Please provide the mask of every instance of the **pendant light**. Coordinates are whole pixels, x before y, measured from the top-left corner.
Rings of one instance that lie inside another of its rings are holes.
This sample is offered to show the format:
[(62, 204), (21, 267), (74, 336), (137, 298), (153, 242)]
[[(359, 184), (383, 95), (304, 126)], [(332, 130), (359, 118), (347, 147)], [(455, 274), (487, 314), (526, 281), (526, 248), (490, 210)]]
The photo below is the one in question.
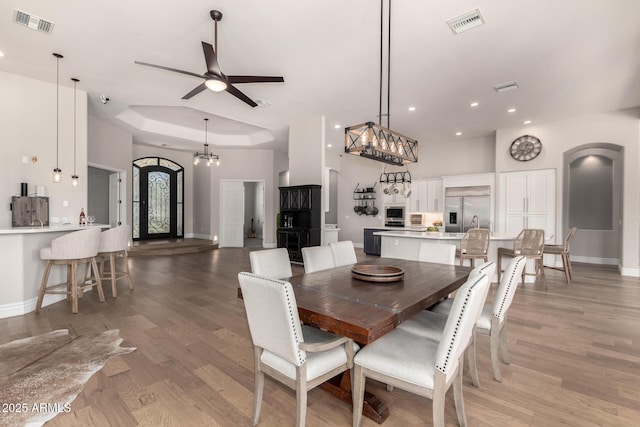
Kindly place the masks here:
[(56, 57), (56, 166), (53, 171), (53, 183), (60, 183), (62, 180), (62, 171), (59, 167), (59, 60), (64, 56), (57, 53), (53, 53), (53, 56)]
[(207, 124), (208, 126), (208, 118), (204, 118), (205, 124), (205, 135), (204, 152), (201, 153), (197, 151), (194, 155), (194, 165), (197, 165), (201, 159), (206, 161), (207, 166), (210, 166), (214, 159), (216, 161), (216, 166), (219, 166), (220, 161), (219, 160), (219, 156), (209, 152), (209, 147), (207, 141), (208, 129)]
[(391, 13), (391, 0), (388, 0), (387, 81), (387, 128), (381, 126), (382, 114), (383, 42), (384, 0), (380, 1), (380, 75), (379, 98), (379, 121), (377, 125), (370, 121), (345, 128), (345, 153), (356, 155), (394, 165), (401, 166), (418, 161), (418, 141), (400, 134), (389, 129), (390, 105), (390, 77)]
[(76, 127), (77, 107), (76, 86), (80, 79), (74, 78), (70, 78), (74, 83), (74, 121), (73, 119), (74, 127), (74, 171), (72, 177), (72, 184), (74, 187), (78, 186), (78, 176), (76, 172), (76, 167), (77, 145), (77, 131)]

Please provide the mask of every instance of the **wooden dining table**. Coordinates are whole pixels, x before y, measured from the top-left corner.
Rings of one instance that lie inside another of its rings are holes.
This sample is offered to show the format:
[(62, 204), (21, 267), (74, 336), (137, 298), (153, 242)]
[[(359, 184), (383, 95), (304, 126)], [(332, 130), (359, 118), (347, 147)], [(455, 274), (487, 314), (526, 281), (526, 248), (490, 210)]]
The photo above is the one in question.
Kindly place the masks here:
[[(472, 268), (459, 266), (386, 258), (374, 258), (354, 265), (372, 264), (396, 267), (404, 269), (404, 275), (401, 280), (390, 282), (373, 282), (356, 279), (352, 275), (353, 264), (311, 273), (293, 276), (289, 280), (293, 287), (301, 321), (305, 323), (352, 339), (361, 345), (366, 345), (396, 328), (401, 323), (417, 313), (433, 305), (461, 286), (466, 280)], [(385, 404), (370, 393), (365, 393), (364, 414), (381, 424), (388, 416), (389, 412)], [(325, 383), (323, 387), (344, 400), (351, 402), (351, 381), (347, 374)]]

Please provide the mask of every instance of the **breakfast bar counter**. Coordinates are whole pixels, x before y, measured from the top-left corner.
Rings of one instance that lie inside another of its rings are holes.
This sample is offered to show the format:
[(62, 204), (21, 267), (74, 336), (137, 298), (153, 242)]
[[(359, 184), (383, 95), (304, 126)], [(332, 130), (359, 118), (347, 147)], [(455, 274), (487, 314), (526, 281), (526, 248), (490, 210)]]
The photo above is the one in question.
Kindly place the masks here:
[[(52, 240), (70, 232), (86, 229), (90, 227), (109, 228), (109, 225), (99, 224), (94, 224), (90, 226), (82, 226), (77, 225), (65, 225), (38, 227), (22, 227), (0, 229), (0, 268), (3, 272), (3, 280), (0, 286), (0, 318), (21, 315), (35, 310), (39, 287), (46, 263), (40, 259), (40, 249), (49, 246)], [(51, 272), (51, 281), (61, 282), (65, 281), (65, 274), (62, 268), (54, 268)], [(43, 306), (65, 299), (64, 295), (45, 295)]]

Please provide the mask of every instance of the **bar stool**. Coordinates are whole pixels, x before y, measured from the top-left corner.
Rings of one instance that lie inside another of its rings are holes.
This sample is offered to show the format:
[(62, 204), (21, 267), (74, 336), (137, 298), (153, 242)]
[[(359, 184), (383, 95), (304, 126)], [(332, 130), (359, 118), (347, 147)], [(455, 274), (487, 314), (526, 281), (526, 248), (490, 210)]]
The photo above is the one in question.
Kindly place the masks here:
[(488, 252), (490, 233), (489, 229), (482, 229), (478, 228), (476, 229), (469, 229), (460, 242), (460, 248), (456, 250), (456, 257), (460, 259), (460, 265), (463, 266), (465, 259), (471, 259), (471, 267), (475, 267), (475, 259), (481, 259), (485, 262), (488, 262)]
[[(40, 312), (45, 294), (61, 294), (66, 295), (68, 300), (70, 299), (72, 304), (72, 313), (78, 313), (78, 300), (80, 295), (87, 288), (97, 287), (100, 303), (105, 301), (104, 295), (95, 258), (98, 250), (101, 228), (91, 228), (89, 229), (70, 233), (53, 240), (50, 247), (42, 248), (40, 252), (40, 258), (47, 261), (38, 296), (36, 308), (36, 313)], [(65, 283), (48, 286), (48, 278), (53, 265), (67, 265), (67, 277)], [(88, 269), (92, 267), (95, 279), (83, 280), (79, 285), (77, 271), (78, 265), (84, 265), (84, 272), (81, 277), (86, 278)]]
[[(101, 232), (97, 257), (100, 261), (100, 277), (101, 281), (110, 281), (112, 286), (112, 296), (117, 298), (117, 281), (126, 278), (129, 285), (129, 289), (133, 290), (133, 284), (131, 280), (128, 265), (127, 251), (129, 246), (129, 241), (131, 234), (131, 225), (123, 225)], [(110, 270), (108, 275), (104, 275), (104, 265), (108, 259)], [(122, 271), (116, 271), (116, 266), (118, 258), (122, 260)]]
[(544, 266), (544, 268), (549, 268), (565, 272), (564, 273), (567, 284), (570, 284), (572, 277), (572, 269), (570, 259), (570, 244), (577, 230), (577, 227), (572, 227), (569, 231), (564, 241), (564, 245), (544, 245), (544, 253), (547, 255), (552, 255), (561, 256), (563, 267), (548, 266)]
[(497, 251), (497, 262), (498, 282), (500, 282), (500, 276), (502, 272), (501, 263), (502, 265), (502, 257), (506, 256), (513, 258), (521, 255), (528, 259), (535, 259), (535, 273), (526, 273), (524, 268), (522, 272), (522, 280), (523, 284), (527, 274), (544, 277), (543, 257), (544, 249), (544, 230), (540, 229), (523, 229), (515, 239), (513, 245), (513, 249), (509, 248), (499, 247)]

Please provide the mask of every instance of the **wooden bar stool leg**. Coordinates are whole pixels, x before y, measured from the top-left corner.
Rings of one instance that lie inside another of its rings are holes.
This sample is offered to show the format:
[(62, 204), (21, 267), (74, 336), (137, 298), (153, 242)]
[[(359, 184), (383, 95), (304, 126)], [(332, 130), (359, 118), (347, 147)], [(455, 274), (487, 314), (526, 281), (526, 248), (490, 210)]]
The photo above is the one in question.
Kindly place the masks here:
[(104, 292), (103, 291), (101, 279), (98, 271), (98, 267), (95, 258), (91, 258), (91, 262), (94, 273), (96, 276), (96, 285), (98, 290), (99, 298), (100, 302), (105, 302)]
[(563, 267), (565, 276), (568, 285), (571, 281), (570, 267), (569, 264), (568, 255), (563, 253), (562, 256)]
[(39, 313), (42, 306), (43, 300), (45, 293), (49, 275), (51, 267), (51, 261), (49, 260), (46, 265), (41, 284), (39, 291), (35, 312)]
[(116, 260), (115, 255), (112, 251), (109, 255), (110, 270), (110, 274), (112, 287), (112, 295), (114, 298), (117, 297), (117, 288), (116, 273), (115, 269), (116, 265), (115, 266)]
[(129, 285), (130, 290), (134, 290), (132, 279), (131, 281), (130, 273), (128, 265), (128, 256), (126, 251), (124, 251), (122, 256), (124, 264), (124, 269)]
[(78, 311), (78, 299), (77, 274), (77, 260), (72, 260), (71, 263), (71, 293), (72, 313), (76, 314)]

